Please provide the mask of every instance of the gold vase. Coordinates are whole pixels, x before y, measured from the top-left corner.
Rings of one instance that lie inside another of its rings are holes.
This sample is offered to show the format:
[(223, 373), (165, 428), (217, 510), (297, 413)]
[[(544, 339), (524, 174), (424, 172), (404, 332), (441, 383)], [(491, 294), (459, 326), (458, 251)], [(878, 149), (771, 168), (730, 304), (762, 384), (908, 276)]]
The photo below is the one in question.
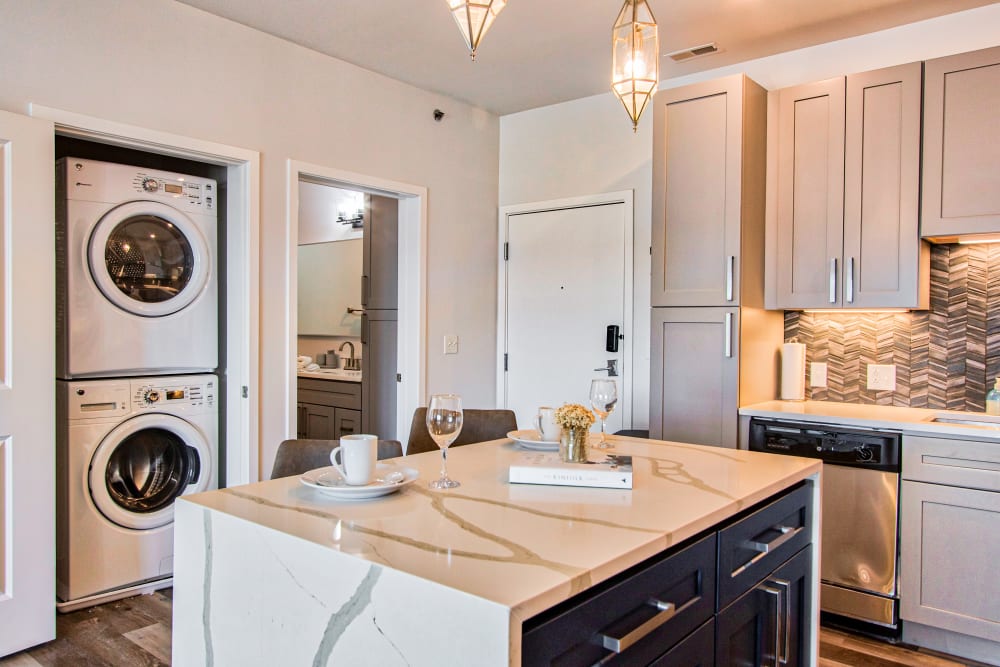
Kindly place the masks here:
[(588, 457), (587, 444), (588, 429), (584, 428), (563, 428), (561, 432), (559, 450), (561, 459), (565, 462), (580, 463), (586, 462)]

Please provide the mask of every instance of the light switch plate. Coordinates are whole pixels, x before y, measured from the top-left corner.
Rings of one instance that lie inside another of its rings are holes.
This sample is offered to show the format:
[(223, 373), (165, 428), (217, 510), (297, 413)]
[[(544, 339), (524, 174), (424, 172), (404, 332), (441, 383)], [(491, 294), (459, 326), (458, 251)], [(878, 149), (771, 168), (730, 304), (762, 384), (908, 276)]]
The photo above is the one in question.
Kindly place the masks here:
[(457, 354), (459, 350), (459, 340), (457, 335), (444, 335), (444, 354)]
[(811, 362), (810, 367), (810, 387), (827, 387), (827, 362)]
[(880, 390), (895, 391), (896, 385), (896, 366), (892, 364), (881, 365), (877, 364), (869, 364), (867, 367), (867, 388), (870, 390)]

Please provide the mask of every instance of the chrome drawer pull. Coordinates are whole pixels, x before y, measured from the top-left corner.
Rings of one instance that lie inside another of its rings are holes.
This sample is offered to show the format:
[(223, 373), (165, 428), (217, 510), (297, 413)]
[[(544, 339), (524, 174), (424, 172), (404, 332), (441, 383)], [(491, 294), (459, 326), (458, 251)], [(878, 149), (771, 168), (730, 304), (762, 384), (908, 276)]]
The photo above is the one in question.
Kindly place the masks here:
[(761, 542), (753, 540), (748, 540), (739, 545), (743, 548), (758, 552), (754, 557), (731, 572), (731, 579), (737, 576), (759, 561), (773, 550), (778, 548), (792, 539), (802, 531), (804, 527), (791, 527), (778, 525), (771, 529), (781, 533), (779, 536), (769, 542)]
[(677, 607), (672, 603), (651, 598), (645, 603), (658, 609), (659, 613), (621, 637), (615, 637), (602, 633), (598, 633), (595, 639), (606, 649), (620, 654), (637, 643), (675, 616), (678, 611)]

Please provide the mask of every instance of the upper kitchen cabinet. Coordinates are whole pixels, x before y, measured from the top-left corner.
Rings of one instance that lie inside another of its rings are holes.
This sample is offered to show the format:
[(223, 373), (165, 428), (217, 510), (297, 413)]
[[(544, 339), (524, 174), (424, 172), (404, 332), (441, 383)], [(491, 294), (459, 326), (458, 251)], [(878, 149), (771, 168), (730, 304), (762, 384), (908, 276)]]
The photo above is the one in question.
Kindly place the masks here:
[(652, 306), (762, 306), (764, 181), (766, 158), (766, 91), (742, 74), (708, 82), (662, 91), (654, 97), (654, 137), (652, 227)]
[(922, 214), (922, 236), (946, 242), (960, 235), (988, 234), (995, 236), (1000, 233), (1000, 122), (997, 115), (1000, 104), (1000, 47), (927, 61), (925, 65), (924, 138)]
[(919, 197), (921, 66), (920, 62), (788, 88), (777, 92), (777, 209), (774, 236), (768, 245), (767, 307), (783, 309), (818, 308), (926, 308), (928, 304), (929, 252), (919, 238)]

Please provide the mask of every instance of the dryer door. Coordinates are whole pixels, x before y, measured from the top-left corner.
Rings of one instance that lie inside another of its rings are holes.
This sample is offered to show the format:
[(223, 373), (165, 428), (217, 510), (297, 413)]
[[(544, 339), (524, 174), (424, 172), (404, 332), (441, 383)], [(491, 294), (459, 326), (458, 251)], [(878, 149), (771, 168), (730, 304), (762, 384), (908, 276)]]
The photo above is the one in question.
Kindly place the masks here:
[(208, 488), (213, 470), (211, 449), (205, 435), (190, 423), (178, 417), (162, 414), (144, 414), (121, 423), (105, 437), (94, 453), (89, 472), (89, 489), (92, 500), (106, 518), (122, 527), (134, 529), (150, 529), (165, 525), (172, 521), (174, 500), (181, 495), (203, 491)]
[(158, 317), (177, 312), (192, 303), (205, 289), (211, 277), (211, 253), (205, 237), (187, 215), (168, 205), (151, 201), (136, 201), (120, 205), (105, 214), (94, 227), (88, 247), (88, 263), (91, 275), (103, 295), (117, 307), (139, 316)]

